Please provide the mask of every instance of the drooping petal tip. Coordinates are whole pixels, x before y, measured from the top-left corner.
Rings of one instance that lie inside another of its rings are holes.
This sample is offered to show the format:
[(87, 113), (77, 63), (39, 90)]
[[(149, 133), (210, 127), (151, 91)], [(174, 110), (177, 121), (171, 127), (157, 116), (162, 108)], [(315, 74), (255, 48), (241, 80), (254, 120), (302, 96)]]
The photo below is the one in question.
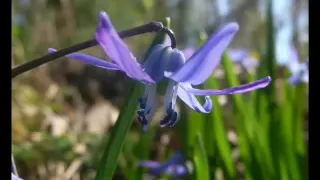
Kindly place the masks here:
[(51, 53), (53, 53), (57, 51), (57, 50), (52, 48), (48, 48), (48, 52)]
[(266, 77), (262, 79), (261, 80), (265, 82), (266, 86), (269, 85), (269, 84), (272, 80), (273, 79), (269, 76)]
[(266, 77), (268, 81), (271, 81), (273, 79), (269, 76)]
[(114, 29), (109, 18), (109, 17), (106, 12), (102, 11), (100, 11), (99, 14), (99, 22), (102, 27), (109, 30)]

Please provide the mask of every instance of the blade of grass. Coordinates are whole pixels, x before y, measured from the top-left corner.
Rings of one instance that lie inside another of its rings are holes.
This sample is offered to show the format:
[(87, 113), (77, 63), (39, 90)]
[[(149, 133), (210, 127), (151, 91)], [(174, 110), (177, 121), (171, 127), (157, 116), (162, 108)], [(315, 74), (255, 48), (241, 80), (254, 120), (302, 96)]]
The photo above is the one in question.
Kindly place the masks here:
[(194, 162), (196, 170), (196, 179), (199, 180), (210, 180), (208, 161), (208, 160), (201, 133), (197, 133), (196, 138), (196, 144), (194, 152)]
[[(270, 170), (272, 170), (272, 178), (277, 178), (281, 176), (281, 170), (279, 161), (281, 154), (281, 150), (283, 146), (281, 138), (281, 131), (282, 131), (280, 123), (281, 117), (276, 97), (277, 89), (275, 85), (276, 75), (276, 62), (275, 55), (274, 30), (272, 8), (272, 0), (267, 0), (267, 23), (266, 48), (266, 52), (263, 57), (259, 69), (259, 77), (271, 76), (272, 82), (265, 88), (257, 92), (257, 99), (256, 104), (257, 108), (257, 112), (260, 118), (264, 119), (266, 124), (268, 124), (269, 128), (264, 130), (268, 131), (266, 146), (270, 148), (270, 152), (272, 160), (272, 165)], [(258, 106), (267, 106), (267, 109)], [(267, 116), (269, 118), (264, 118), (263, 116)]]
[[(237, 131), (239, 135), (240, 153), (246, 168), (246, 172), (245, 174), (247, 179), (254, 178), (254, 179), (263, 177), (255, 177), (258, 175), (265, 174), (266, 170), (272, 173), (272, 166), (271, 155), (266, 154), (268, 151), (262, 151), (262, 147), (268, 147), (268, 144), (266, 144), (266, 141), (261, 141), (260, 133), (261, 132), (257, 131), (259, 124), (257, 116), (254, 110), (255, 108), (254, 103), (252, 99), (243, 97), (243, 95), (232, 95), (232, 98), (235, 104), (236, 113), (238, 113)], [(229, 86), (234, 87), (240, 85), (240, 82), (237, 75), (233, 71), (233, 64), (226, 53), (223, 57), (223, 63), (227, 80), (228, 80)], [(261, 166), (254, 165), (259, 163), (265, 167), (262, 170)], [(268, 128), (264, 130), (267, 132)], [(256, 160), (260, 163), (255, 162)]]
[[(212, 126), (211, 127), (211, 134), (208, 136), (211, 136), (215, 138), (215, 142), (218, 150), (217, 157), (221, 159), (228, 179), (235, 179), (236, 177), (236, 171), (235, 164), (232, 158), (232, 154), (231, 147), (228, 140), (227, 133), (223, 119), (223, 110), (218, 102), (217, 97), (213, 97), (212, 99), (213, 103), (213, 110), (210, 114), (211, 118), (206, 121), (211, 121)], [(212, 75), (207, 82), (208, 89), (215, 89), (219, 87), (217, 81)], [(213, 143), (211, 142), (205, 142), (208, 143)]]
[(142, 89), (140, 84), (135, 83), (129, 87), (128, 86), (128, 91), (124, 105), (121, 110), (117, 121), (115, 125), (112, 130), (110, 138), (108, 142), (107, 147), (102, 158), (101, 163), (96, 176), (95, 180), (105, 180), (112, 179), (113, 174), (116, 168), (119, 156), (121, 152), (125, 137), (131, 126), (134, 115), (135, 116), (138, 106), (137, 99), (141, 94)]

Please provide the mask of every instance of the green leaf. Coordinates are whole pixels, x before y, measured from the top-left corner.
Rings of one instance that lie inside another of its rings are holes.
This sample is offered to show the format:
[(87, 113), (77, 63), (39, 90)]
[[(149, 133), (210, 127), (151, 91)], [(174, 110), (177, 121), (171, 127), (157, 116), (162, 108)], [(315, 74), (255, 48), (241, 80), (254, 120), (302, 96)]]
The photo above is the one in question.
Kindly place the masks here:
[(196, 171), (196, 179), (199, 180), (210, 180), (208, 161), (208, 160), (202, 137), (200, 133), (199, 132), (196, 136), (196, 143), (194, 155), (194, 160)]
[(113, 174), (116, 168), (119, 156), (122, 150), (123, 145), (126, 135), (131, 127), (132, 121), (138, 107), (137, 99), (141, 94), (141, 89), (140, 84), (135, 83), (128, 87), (128, 91), (124, 105), (121, 110), (117, 121), (114, 128), (112, 130), (110, 138), (103, 156), (101, 162), (100, 166), (95, 179), (98, 180), (105, 180), (112, 179)]

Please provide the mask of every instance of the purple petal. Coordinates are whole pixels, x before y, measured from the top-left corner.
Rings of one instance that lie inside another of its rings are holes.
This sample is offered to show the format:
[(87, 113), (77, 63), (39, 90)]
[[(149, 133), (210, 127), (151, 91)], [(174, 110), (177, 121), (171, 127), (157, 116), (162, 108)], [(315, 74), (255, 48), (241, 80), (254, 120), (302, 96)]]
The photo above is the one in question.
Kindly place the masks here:
[(210, 113), (212, 109), (212, 102), (209, 96), (207, 96), (205, 97), (206, 101), (204, 105), (202, 106), (195, 96), (195, 95), (189, 92), (182, 88), (182, 86), (179, 86), (178, 89), (178, 94), (179, 98), (183, 101), (192, 109), (196, 110), (198, 112), (206, 113)]
[(269, 76), (267, 77), (254, 82), (243, 85), (237, 86), (238, 87), (229, 88), (221, 90), (203, 90), (192, 88), (193, 87), (189, 84), (184, 83), (180, 83), (180, 87), (181, 87), (188, 92), (194, 94), (194, 95), (207, 96), (225, 95), (232, 94), (239, 94), (244, 93), (262, 88), (266, 87), (271, 81), (271, 79)]
[(166, 77), (170, 78), (178, 82), (187, 82), (196, 85), (203, 83), (213, 72), (215, 68), (219, 65), (222, 54), (230, 43), (237, 31), (238, 31), (239, 27), (237, 23), (229, 23), (221, 29), (215, 34), (187, 61), (185, 65), (176, 72), (172, 74), (170, 73), (165, 73)]
[[(119, 65), (113, 64), (115, 63), (110, 63), (101, 59), (95, 57), (80, 53), (73, 53), (66, 55), (66, 57), (74, 59), (82, 62), (88, 64), (96, 66), (102, 68), (112, 70), (120, 70), (118, 66)], [(50, 53), (56, 52), (56, 50), (52, 48), (49, 48), (48, 51)]]
[(118, 35), (111, 22), (108, 16), (105, 12), (100, 12), (99, 17), (99, 24), (96, 33), (96, 38), (99, 43), (102, 47), (107, 55), (131, 78), (135, 79), (149, 83), (155, 83), (141, 68), (139, 64), (136, 60), (127, 46), (121, 39)]
[(139, 163), (140, 168), (141, 167), (145, 167), (153, 169), (158, 168), (161, 166), (161, 163), (160, 163), (156, 161), (142, 161), (140, 162)]

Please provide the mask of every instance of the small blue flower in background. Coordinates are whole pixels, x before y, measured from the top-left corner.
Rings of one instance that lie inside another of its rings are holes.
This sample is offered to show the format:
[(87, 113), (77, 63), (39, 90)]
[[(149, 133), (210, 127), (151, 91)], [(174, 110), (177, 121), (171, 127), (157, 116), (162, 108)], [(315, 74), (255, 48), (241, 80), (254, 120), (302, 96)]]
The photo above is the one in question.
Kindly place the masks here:
[(230, 58), (233, 62), (241, 64), (245, 69), (250, 71), (251, 70), (259, 66), (259, 62), (258, 59), (251, 54), (250, 51), (249, 51), (245, 49), (231, 49), (227, 51)]
[(292, 46), (290, 50), (290, 52), (287, 66), (291, 73), (291, 77), (289, 79), (289, 83), (293, 85), (297, 85), (301, 83), (308, 83), (309, 81), (309, 59), (305, 59), (307, 60), (304, 62), (300, 62), (299, 56), (297, 51), (295, 47)]
[(20, 178), (12, 173), (11, 179), (14, 180), (24, 180)]
[(164, 163), (163, 163), (156, 161), (140, 161), (139, 164), (140, 167), (145, 167), (150, 169), (150, 175), (157, 177), (158, 177), (162, 174), (173, 177), (182, 177), (186, 176), (189, 172), (188, 167), (186, 163), (186, 161), (182, 153), (178, 152), (176, 152), (169, 160)]
[[(178, 97), (188, 105), (192, 109), (202, 113), (209, 113), (212, 109), (212, 102), (209, 96), (214, 96), (232, 94), (239, 94), (266, 87), (271, 81), (271, 77), (266, 77), (260, 80), (247, 84), (236, 87), (219, 90), (204, 90), (192, 88), (192, 85), (198, 85), (203, 83), (208, 79), (219, 64), (223, 53), (232, 40), (239, 28), (237, 23), (229, 23), (222, 27), (219, 31), (209, 38), (207, 42), (190, 57), (186, 60), (185, 56), (180, 50), (172, 48), (164, 44), (156, 45), (152, 50), (149, 56), (143, 64), (139, 64), (138, 62), (124, 42), (119, 37), (108, 16), (105, 12), (100, 12), (99, 17), (99, 22), (96, 34), (96, 39), (105, 52), (113, 61), (109, 62), (81, 53), (72, 53), (66, 56), (88, 64), (111, 70), (119, 70), (124, 72), (131, 78), (145, 83), (145, 93), (143, 98), (139, 98), (140, 109), (137, 113), (139, 122), (143, 125), (144, 132), (147, 130), (153, 118), (155, 111), (155, 98), (157, 94), (157, 85), (163, 80), (169, 80), (165, 96), (165, 104), (166, 116), (160, 122), (161, 127), (167, 126), (171, 127), (175, 125), (178, 119), (178, 114), (176, 111), (176, 101)], [(205, 96), (206, 103), (202, 106), (195, 96)], [(49, 49), (49, 52), (55, 52), (55, 49)]]

